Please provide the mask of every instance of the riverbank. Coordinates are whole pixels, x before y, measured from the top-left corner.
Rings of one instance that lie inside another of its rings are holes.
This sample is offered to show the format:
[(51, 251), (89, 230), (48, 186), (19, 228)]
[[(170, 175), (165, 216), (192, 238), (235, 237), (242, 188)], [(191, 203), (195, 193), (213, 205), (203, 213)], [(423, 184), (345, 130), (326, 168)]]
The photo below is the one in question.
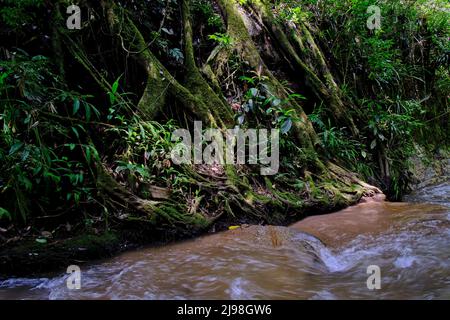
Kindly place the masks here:
[[(56, 272), (63, 272), (70, 265), (75, 264), (79, 265), (96, 260), (113, 257), (125, 251), (135, 249), (145, 245), (162, 246), (172, 243), (222, 231), (241, 225), (264, 225), (268, 223), (250, 216), (238, 215), (217, 220), (211, 225), (204, 229), (178, 229), (162, 228), (158, 230), (149, 226), (136, 224), (128, 225), (122, 225), (117, 228), (100, 233), (92, 234), (87, 233), (76, 236), (56, 239), (33, 235), (12, 243), (4, 245), (0, 250), (0, 277), (5, 278), (14, 276), (23, 277), (38, 276)], [(372, 197), (376, 198), (385, 197), (372, 191), (368, 196), (356, 195), (351, 203), (337, 200), (329, 202), (330, 206), (325, 206), (320, 202), (316, 203), (312, 201), (300, 211), (293, 210), (290, 214), (277, 215), (273, 213), (277, 219), (272, 220), (271, 225), (287, 226), (311, 215), (326, 214), (346, 208), (346, 204), (351, 205), (366, 201)]]

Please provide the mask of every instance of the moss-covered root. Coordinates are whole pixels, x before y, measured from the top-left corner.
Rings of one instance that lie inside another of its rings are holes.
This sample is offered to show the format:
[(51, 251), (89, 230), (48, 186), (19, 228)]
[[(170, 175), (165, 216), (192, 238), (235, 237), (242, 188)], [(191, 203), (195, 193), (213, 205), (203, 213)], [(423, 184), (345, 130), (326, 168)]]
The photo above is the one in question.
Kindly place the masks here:
[[(288, 61), (293, 61), (299, 70), (304, 73), (316, 94), (320, 99), (324, 99), (333, 116), (337, 122), (347, 124), (353, 133), (357, 135), (358, 131), (349, 112), (343, 101), (343, 96), (325, 60), (324, 55), (309, 31), (307, 24), (303, 22), (293, 27), (287, 25), (283, 26), (274, 16), (266, 0), (255, 0), (251, 2), (251, 7), (260, 21), (272, 35), (272, 37), (281, 49), (283, 54)], [(308, 48), (306, 49), (304, 42), (306, 42)], [(288, 32), (292, 37), (286, 36)], [(287, 33), (284, 31), (288, 28)], [(297, 48), (294, 44), (298, 44)], [(290, 40), (293, 40), (293, 45)]]
[(107, 171), (102, 164), (99, 164), (97, 171), (97, 185), (100, 190), (102, 190), (103, 195), (110, 197), (125, 207), (128, 207), (137, 211), (141, 213), (150, 220), (154, 218), (159, 202), (154, 201), (150, 201), (139, 198), (117, 182)]
[[(345, 98), (334, 77), (327, 63), (326, 62), (324, 54), (315, 41), (311, 33), (307, 22), (301, 22), (299, 26), (295, 26), (295, 28), (289, 28), (292, 36), (293, 42), (297, 44), (301, 55), (307, 55), (301, 58), (305, 61), (308, 61), (309, 70), (313, 70), (315, 75), (319, 75), (320, 79), (312, 79), (311, 83), (315, 86), (315, 90), (323, 96), (329, 107), (336, 122), (344, 123), (347, 124), (351, 131), (355, 136), (359, 133), (350, 112), (352, 110), (352, 106), (349, 102), (345, 102)], [(309, 50), (305, 48), (303, 41), (304, 38), (309, 49)]]
[[(238, 5), (235, 1), (229, 0), (219, 0), (218, 2), (226, 16), (228, 33), (233, 40), (233, 47), (235, 52), (244, 60), (248, 62), (249, 66), (261, 75), (267, 78), (267, 84), (272, 93), (284, 99), (288, 95), (284, 87), (276, 78), (269, 69), (261, 57), (258, 49), (250, 35), (243, 18), (243, 11), (239, 9)], [(294, 134), (296, 139), (301, 146), (312, 150), (319, 140), (311, 124), (301, 106), (293, 101), (286, 107), (296, 109), (297, 117), (302, 120), (294, 122)], [(215, 53), (216, 59), (224, 60), (223, 53)], [(208, 63), (213, 64), (210, 58)]]
[(108, 21), (112, 30), (120, 40), (122, 45), (122, 49), (135, 58), (143, 65), (148, 75), (146, 87), (138, 105), (141, 116), (145, 119), (153, 119), (158, 112), (162, 110), (166, 105), (166, 97), (170, 95), (189, 111), (206, 123), (217, 126), (216, 119), (202, 100), (192, 94), (188, 89), (178, 82), (162, 64), (152, 53), (139, 30), (132, 20), (124, 13), (125, 19), (121, 22), (114, 10), (120, 10), (115, 7), (113, 2), (109, 1), (103, 1), (102, 3), (107, 14)]
[(367, 196), (373, 196), (376, 194), (382, 194), (383, 192), (378, 188), (374, 186), (370, 185), (363, 181), (358, 178), (355, 174), (348, 171), (330, 162), (326, 164), (327, 169), (326, 173), (329, 178), (338, 180), (344, 183), (348, 186), (352, 186), (356, 185), (360, 188), (362, 195)]
[(97, 185), (102, 192), (107, 203), (111, 198), (113, 201), (112, 205), (119, 205), (123, 207), (127, 213), (126, 220), (130, 222), (147, 223), (152, 226), (165, 225), (169, 225), (180, 231), (190, 229), (200, 229), (208, 227), (212, 222), (202, 214), (196, 211), (189, 213), (185, 204), (172, 201), (173, 200), (158, 201), (154, 201), (143, 199), (132, 193), (127, 189), (118, 183), (107, 171), (103, 165), (99, 165), (97, 176)]
[(199, 69), (196, 64), (195, 59), (193, 45), (193, 36), (190, 7), (190, 0), (183, 0), (182, 7), (183, 24), (184, 28), (185, 51), (186, 77), (186, 81), (185, 85), (190, 91), (194, 95), (200, 100), (202, 100), (209, 110), (212, 110), (214, 116), (219, 125), (224, 129), (233, 125), (234, 121), (233, 115), (231, 109), (227, 104), (224, 99), (217, 94), (203, 77)]

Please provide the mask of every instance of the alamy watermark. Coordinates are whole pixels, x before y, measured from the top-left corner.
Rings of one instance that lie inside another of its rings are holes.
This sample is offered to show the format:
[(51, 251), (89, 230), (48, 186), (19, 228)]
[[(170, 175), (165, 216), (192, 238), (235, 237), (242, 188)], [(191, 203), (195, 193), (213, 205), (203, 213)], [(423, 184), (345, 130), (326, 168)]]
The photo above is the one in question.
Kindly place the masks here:
[(69, 290), (77, 290), (81, 289), (81, 270), (79, 266), (75, 265), (70, 265), (67, 269), (66, 273), (70, 275), (66, 278), (66, 285)]
[(367, 19), (367, 28), (370, 30), (377, 30), (381, 29), (381, 8), (375, 5), (368, 6), (367, 13), (372, 15)]
[(279, 137), (280, 133), (279, 129), (271, 129), (270, 134), (268, 129), (244, 129), (237, 127), (233, 129), (229, 129), (224, 132), (218, 129), (207, 129), (203, 133), (202, 122), (197, 120), (194, 124), (194, 138), (188, 129), (178, 129), (173, 132), (171, 141), (178, 142), (171, 152), (171, 157), (173, 162), (178, 165), (184, 164), (231, 165), (242, 164), (261, 165), (260, 171), (261, 175), (273, 175), (277, 173), (279, 169)]
[(66, 25), (69, 30), (80, 30), (81, 28), (81, 10), (79, 6), (75, 5), (72, 5), (67, 7), (66, 13), (70, 15), (66, 21)]
[[(71, 5), (67, 7), (66, 14), (70, 15), (66, 21), (67, 28), (70, 30), (80, 30), (82, 27), (81, 8), (76, 5)], [(368, 6), (367, 13), (371, 15), (367, 20), (367, 28), (371, 30), (377, 30), (381, 29), (381, 7), (374, 5)]]
[(371, 265), (367, 267), (367, 271), (365, 272), (370, 275), (366, 281), (367, 287), (370, 290), (380, 290), (381, 288), (381, 270), (379, 266), (375, 265)]

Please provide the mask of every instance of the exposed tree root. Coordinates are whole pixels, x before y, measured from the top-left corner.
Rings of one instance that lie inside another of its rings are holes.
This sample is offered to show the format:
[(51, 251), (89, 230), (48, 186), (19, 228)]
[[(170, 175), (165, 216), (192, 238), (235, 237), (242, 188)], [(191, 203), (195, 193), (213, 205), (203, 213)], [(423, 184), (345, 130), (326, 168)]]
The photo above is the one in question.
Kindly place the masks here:
[[(226, 17), (227, 25), (227, 33), (231, 36), (233, 43), (233, 49), (242, 59), (248, 63), (250, 67), (261, 75), (267, 78), (267, 84), (274, 95), (285, 99), (288, 95), (285, 89), (272, 73), (263, 60), (256, 45), (254, 43), (248, 31), (241, 14), (243, 14), (239, 9), (235, 1), (219, 0), (219, 3)], [(300, 121), (295, 122), (294, 127), (294, 134), (299, 144), (308, 149), (312, 149), (317, 144), (318, 139), (311, 124), (303, 110), (298, 104), (293, 101), (286, 107), (294, 108)], [(222, 52), (212, 52), (216, 56), (208, 59), (210, 65), (216, 62), (219, 73), (223, 67), (222, 63), (228, 59), (231, 52), (227, 49), (223, 49)], [(210, 67), (213, 71), (215, 67)]]
[(254, 13), (260, 20), (260, 22), (273, 37), (281, 49), (286, 60), (295, 62), (296, 69), (304, 73), (313, 90), (318, 98), (324, 100), (332, 115), (335, 119), (337, 123), (346, 123), (353, 134), (357, 134), (358, 131), (349, 112), (348, 108), (343, 101), (343, 96), (325, 60), (324, 55), (311, 34), (307, 22), (301, 22), (297, 24), (291, 23), (284, 26), (279, 23), (275, 18), (266, 0), (255, 0), (250, 3)]
[(133, 209), (138, 211), (142, 213), (146, 216), (150, 218), (155, 214), (155, 211), (159, 202), (153, 201), (144, 200), (131, 193), (128, 189), (119, 184), (107, 171), (103, 165), (100, 165), (98, 169), (97, 176), (97, 183), (99, 188), (107, 195), (111, 197), (120, 203), (125, 205), (129, 205)]

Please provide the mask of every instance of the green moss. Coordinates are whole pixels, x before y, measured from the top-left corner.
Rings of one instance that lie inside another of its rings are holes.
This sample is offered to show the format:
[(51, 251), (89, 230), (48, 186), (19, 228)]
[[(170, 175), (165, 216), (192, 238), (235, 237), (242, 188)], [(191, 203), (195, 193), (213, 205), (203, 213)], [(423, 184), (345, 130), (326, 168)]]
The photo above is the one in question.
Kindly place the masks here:
[(185, 39), (185, 44), (186, 66), (187, 69), (185, 82), (187, 87), (193, 95), (197, 97), (197, 99), (202, 101), (204, 106), (213, 114), (216, 123), (220, 125), (222, 128), (226, 128), (232, 125), (234, 121), (231, 109), (225, 102), (225, 100), (218, 96), (203, 77), (195, 62), (195, 60), (192, 39), (193, 39), (191, 22), (190, 5), (190, 0), (184, 0), (182, 6), (184, 27)]

